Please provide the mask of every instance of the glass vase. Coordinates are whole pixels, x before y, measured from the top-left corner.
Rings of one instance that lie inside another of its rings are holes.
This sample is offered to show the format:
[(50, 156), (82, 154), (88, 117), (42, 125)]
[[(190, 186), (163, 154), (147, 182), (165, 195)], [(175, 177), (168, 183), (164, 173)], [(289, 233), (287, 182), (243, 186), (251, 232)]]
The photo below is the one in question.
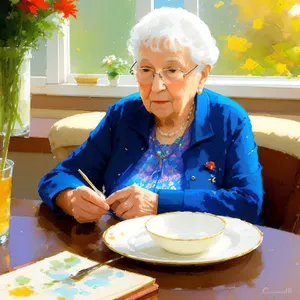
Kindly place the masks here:
[(31, 49), (24, 49), (4, 47), (0, 47), (0, 128), (2, 133), (9, 131), (11, 136), (23, 136), (29, 133), (30, 129), (30, 108), (31, 104), (30, 85), (30, 69)]
[(11, 136), (23, 136), (28, 134), (30, 130), (30, 112), (31, 104), (30, 81), (30, 67), (31, 53), (30, 49), (24, 49), (4, 47), (0, 48), (0, 127), (2, 132), (6, 132), (10, 130), (11, 124), (13, 121), (14, 123), (12, 131), (10, 132)]
[(19, 91), (18, 110), (18, 114), (19, 118), (17, 118), (13, 129), (12, 136), (25, 136), (29, 134), (30, 130), (31, 106), (31, 80), (30, 82), (31, 76), (31, 57), (30, 51), (25, 54), (23, 63), (20, 68), (19, 79)]
[(29, 133), (30, 127), (30, 104), (31, 100), (30, 89), (30, 68), (31, 50), (27, 48), (0, 47), (0, 141), (3, 140), (3, 145), (1, 142), (0, 149), (2, 145), (2, 163), (0, 167), (0, 173), (3, 169), (7, 155), (10, 138), (12, 136), (23, 136)]
[[(12, 181), (14, 162), (8, 159), (7, 159), (3, 169), (0, 173), (0, 245), (1, 245), (5, 244), (8, 239), (10, 220), (11, 193), (12, 189)], [(2, 160), (0, 157), (0, 163), (2, 166)]]

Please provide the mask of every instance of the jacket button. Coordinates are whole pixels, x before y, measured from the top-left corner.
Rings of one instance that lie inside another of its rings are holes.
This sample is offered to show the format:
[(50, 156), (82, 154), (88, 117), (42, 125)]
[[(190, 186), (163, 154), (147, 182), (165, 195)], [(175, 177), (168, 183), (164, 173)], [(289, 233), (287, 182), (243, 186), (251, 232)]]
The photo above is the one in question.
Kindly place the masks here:
[(142, 152), (144, 149), (144, 147), (142, 147), (141, 150)]
[(191, 176), (191, 178), (189, 178), (193, 181), (197, 179), (196, 178), (195, 176)]

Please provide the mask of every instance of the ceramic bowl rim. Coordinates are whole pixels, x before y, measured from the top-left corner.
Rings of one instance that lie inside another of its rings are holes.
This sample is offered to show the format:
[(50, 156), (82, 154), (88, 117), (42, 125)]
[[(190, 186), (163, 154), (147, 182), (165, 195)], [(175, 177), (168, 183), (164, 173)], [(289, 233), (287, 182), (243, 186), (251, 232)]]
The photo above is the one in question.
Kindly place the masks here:
[[(193, 241), (199, 241), (211, 239), (217, 236), (222, 234), (226, 228), (227, 222), (221, 217), (210, 213), (200, 212), (183, 211), (183, 212), (178, 211), (176, 212), (172, 212), (162, 213), (154, 216), (148, 219), (145, 223), (145, 227), (147, 231), (157, 237), (173, 241), (180, 241), (184, 242)], [(218, 219), (222, 221), (223, 225), (222, 229), (216, 233), (202, 237), (193, 239), (175, 238), (173, 238), (158, 234), (153, 232), (148, 226), (150, 221), (163, 215), (174, 214), (179, 214), (182, 213), (187, 213), (198, 214), (212, 217), (216, 219)]]

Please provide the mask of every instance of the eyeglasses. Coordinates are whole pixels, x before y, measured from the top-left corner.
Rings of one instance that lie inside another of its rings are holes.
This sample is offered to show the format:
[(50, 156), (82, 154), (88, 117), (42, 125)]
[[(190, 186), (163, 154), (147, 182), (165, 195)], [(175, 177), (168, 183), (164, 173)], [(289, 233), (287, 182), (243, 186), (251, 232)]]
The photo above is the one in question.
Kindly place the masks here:
[(153, 69), (145, 67), (141, 68), (133, 68), (136, 66), (137, 62), (135, 62), (130, 69), (130, 74), (134, 76), (139, 83), (145, 84), (149, 84), (153, 83), (154, 78), (156, 74), (159, 75), (160, 79), (166, 84), (170, 84), (176, 82), (181, 81), (190, 73), (198, 67), (198, 65), (194, 66), (191, 70), (187, 72), (183, 72), (181, 69), (177, 68), (162, 69), (161, 71), (157, 73)]

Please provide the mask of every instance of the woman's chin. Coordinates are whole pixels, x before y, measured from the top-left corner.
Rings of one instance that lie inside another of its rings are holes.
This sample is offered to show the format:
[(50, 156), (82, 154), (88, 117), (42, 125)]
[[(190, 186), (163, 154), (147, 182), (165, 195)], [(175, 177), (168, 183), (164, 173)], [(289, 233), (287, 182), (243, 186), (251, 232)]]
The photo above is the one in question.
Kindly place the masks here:
[(162, 111), (164, 110), (153, 110), (153, 114), (159, 119), (164, 119), (168, 118), (171, 114), (172, 112), (168, 110)]
[(151, 105), (151, 110), (154, 115), (159, 118), (166, 118), (171, 115), (173, 111), (171, 107), (167, 104), (163, 104), (157, 105), (153, 104), (155, 105)]

